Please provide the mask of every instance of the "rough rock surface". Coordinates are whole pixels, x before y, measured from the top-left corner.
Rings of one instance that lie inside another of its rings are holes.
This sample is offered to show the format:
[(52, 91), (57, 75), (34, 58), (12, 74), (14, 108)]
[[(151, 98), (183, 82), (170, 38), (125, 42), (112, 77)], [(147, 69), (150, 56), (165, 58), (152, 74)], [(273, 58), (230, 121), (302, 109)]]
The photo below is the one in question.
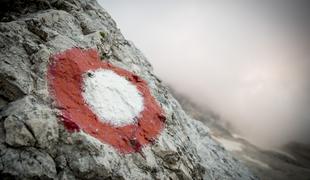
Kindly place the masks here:
[[(208, 128), (201, 123), (190, 118), (153, 73), (151, 65), (141, 53), (132, 43), (124, 39), (116, 25), (107, 12), (98, 5), (96, 1), (76, 0), (54, 0), (50, 1), (42, 0), (16, 0), (9, 3), (1, 4), (0, 41), (0, 179), (106, 179), (219, 179), (257, 179), (244, 166), (210, 138)], [(167, 119), (165, 128), (154, 144), (144, 147), (142, 153), (122, 154), (110, 146), (99, 141), (82, 132), (71, 133), (67, 131), (59, 120), (59, 110), (53, 101), (48, 91), (46, 75), (49, 58), (52, 54), (63, 51), (72, 47), (87, 48), (97, 48), (102, 58), (117, 66), (121, 67), (137, 74), (147, 81), (154, 96), (165, 111)]]

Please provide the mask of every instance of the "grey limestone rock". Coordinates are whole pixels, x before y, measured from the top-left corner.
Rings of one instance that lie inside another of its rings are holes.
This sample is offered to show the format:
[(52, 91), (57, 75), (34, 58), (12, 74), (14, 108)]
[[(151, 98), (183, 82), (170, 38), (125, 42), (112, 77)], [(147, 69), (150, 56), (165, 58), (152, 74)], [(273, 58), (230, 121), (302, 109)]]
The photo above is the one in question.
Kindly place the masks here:
[[(208, 128), (188, 116), (162, 83), (153, 73), (151, 65), (139, 50), (130, 42), (125, 39), (108, 13), (93, 0), (54, 0), (50, 1), (42, 0), (17, 0), (9, 3), (1, 0), (0, 45), (0, 165), (0, 176), (9, 179), (117, 179), (256, 179), (249, 170), (210, 138)], [(144, 147), (141, 153), (123, 154), (83, 132), (68, 132), (59, 120), (59, 110), (49, 94), (46, 75), (50, 55), (69, 49), (73, 47), (85, 48), (96, 48), (102, 58), (115, 65), (135, 73), (147, 81), (153, 95), (164, 110), (166, 115), (166, 126), (154, 144)]]
[(29, 130), (28, 130), (26, 125), (17, 117), (13, 115), (8, 117), (7, 117), (4, 122), (4, 128), (6, 132), (5, 135), (5, 142), (11, 146), (17, 146), (15, 147), (22, 146), (30, 146), (35, 144), (35, 139)]

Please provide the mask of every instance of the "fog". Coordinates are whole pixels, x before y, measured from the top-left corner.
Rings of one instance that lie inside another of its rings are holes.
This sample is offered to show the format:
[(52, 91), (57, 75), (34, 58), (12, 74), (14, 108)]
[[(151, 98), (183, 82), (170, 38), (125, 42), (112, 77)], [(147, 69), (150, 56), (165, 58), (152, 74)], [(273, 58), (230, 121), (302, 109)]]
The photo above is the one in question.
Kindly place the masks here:
[(310, 101), (309, 94), (310, 90), (309, 61), (309, 16), (307, 12), (309, 5), (295, 1), (202, 1), (162, 0), (153, 1), (139, 0), (99, 0), (100, 4), (110, 13), (127, 39), (132, 40), (153, 65), (155, 73), (165, 82), (200, 105), (210, 108), (220, 115), (222, 119), (230, 123), (236, 132), (257, 145), (268, 148), (272, 148), (291, 141), (310, 142)]

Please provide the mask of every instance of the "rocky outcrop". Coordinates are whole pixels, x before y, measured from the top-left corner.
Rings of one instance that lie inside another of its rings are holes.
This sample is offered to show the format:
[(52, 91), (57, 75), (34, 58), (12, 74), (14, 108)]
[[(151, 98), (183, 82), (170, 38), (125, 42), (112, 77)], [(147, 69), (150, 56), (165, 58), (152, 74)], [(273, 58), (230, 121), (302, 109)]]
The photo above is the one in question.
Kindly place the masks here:
[[(151, 65), (137, 48), (123, 37), (116, 25), (107, 12), (98, 5), (96, 1), (76, 0), (55, 0), (51, 1), (39, 0), (19, 0), (10, 2), (2, 1), (0, 29), (0, 138), (0, 176), (4, 179), (135, 179), (256, 179), (242, 164), (216, 143), (210, 137), (208, 128), (201, 123), (192, 119), (187, 115), (161, 82), (153, 73)], [(53, 100), (48, 90), (46, 75), (50, 56), (76, 46), (82, 49), (96, 48), (102, 59), (136, 74), (143, 78), (147, 82), (152, 94), (165, 112), (166, 118), (165, 127), (153, 144), (145, 146), (140, 153), (123, 154), (110, 146), (101, 142), (82, 131), (70, 132), (65, 129), (62, 123), (60, 110)]]

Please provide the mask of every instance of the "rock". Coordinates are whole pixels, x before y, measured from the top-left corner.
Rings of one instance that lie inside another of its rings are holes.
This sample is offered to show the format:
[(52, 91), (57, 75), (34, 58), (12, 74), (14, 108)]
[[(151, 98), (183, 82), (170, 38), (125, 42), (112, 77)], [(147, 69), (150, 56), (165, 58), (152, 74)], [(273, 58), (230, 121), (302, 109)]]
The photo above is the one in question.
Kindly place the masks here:
[[(37, 0), (27, 1), (15, 0), (8, 5), (0, 4), (5, 9), (1, 12), (0, 33), (0, 134), (6, 134), (0, 137), (0, 177), (23, 179), (164, 179), (255, 179), (251, 172), (238, 161), (234, 160), (230, 154), (210, 138), (208, 128), (187, 116), (179, 104), (155, 75), (150, 64), (140, 51), (133, 44), (125, 39), (108, 13), (98, 5), (97, 1), (75, 0), (55, 0), (51, 1)], [(52, 94), (48, 87), (46, 77), (50, 56), (73, 47), (84, 49), (95, 48), (103, 59), (114, 65), (125, 69), (136, 74), (146, 81), (152, 94), (165, 112), (165, 128), (153, 143), (142, 148), (142, 151), (138, 153), (124, 154), (112, 147), (81, 131), (71, 132), (66, 129), (61, 121), (63, 117), (60, 111), (67, 107), (60, 107), (53, 101)]]
[(41, 107), (43, 106), (38, 106), (38, 108), (31, 111), (32, 112), (27, 112), (27, 114), (25, 118), (25, 123), (31, 130), (38, 143), (37, 146), (41, 148), (51, 148), (51, 146), (57, 142), (58, 136), (58, 128), (56, 116), (52, 113), (52, 111), (47, 108)]
[[(271, 179), (288, 180), (293, 179), (308, 180), (310, 176), (310, 157), (309, 155), (310, 149), (309, 145), (293, 142), (281, 148), (265, 150), (252, 144), (245, 138), (239, 135), (216, 114), (207, 108), (203, 108), (180, 94), (173, 92), (174, 96), (178, 99), (184, 110), (193, 117), (201, 121), (202, 122), (195, 123), (200, 137), (202, 143), (198, 144), (198, 154), (202, 157), (207, 157), (210, 159), (217, 159), (218, 164), (218, 175), (213, 173), (217, 171), (211, 172), (213, 175), (220, 176), (228, 170), (221, 167), (239, 166), (231, 163), (237, 159), (244, 163), (258, 179)], [(212, 138), (221, 144), (224, 149), (231, 152), (233, 159), (231, 160), (228, 156), (221, 154), (223, 152), (215, 149), (222, 148), (215, 144), (208, 144), (211, 143), (207, 140), (209, 137), (209, 130)], [(218, 153), (219, 158), (209, 157), (210, 155), (215, 156), (215, 153)], [(208, 164), (213, 161), (204, 161)], [(205, 150), (206, 147), (212, 151)], [(203, 122), (206, 126), (201, 125)], [(208, 125), (208, 129), (204, 128)], [(241, 178), (242, 174), (240, 174), (240, 179)], [(224, 164), (228, 166), (223, 166)]]
[(58, 175), (59, 180), (75, 180), (75, 178), (72, 174), (71, 172), (61, 171)]
[(47, 153), (41, 152), (39, 150), (32, 148), (28, 148), (19, 150), (15, 149), (8, 148), (5, 154), (1, 158), (2, 164), (6, 165), (2, 168), (2, 177), (4, 176), (14, 177), (14, 179), (56, 179), (56, 168), (53, 160)]
[(58, 125), (56, 117), (53, 111), (43, 105), (37, 104), (35, 98), (31, 96), (27, 96), (27, 97), (9, 104), (6, 108), (1, 111), (0, 117), (5, 117), (4, 126), (6, 133), (6, 141), (9, 145), (16, 146), (25, 146), (34, 145), (41, 148), (52, 148), (51, 145), (56, 143), (58, 139)]
[(35, 98), (32, 96), (25, 96), (24, 98), (17, 100), (13, 102), (12, 102), (6, 106), (1, 109), (0, 114), (0, 119), (2, 119), (6, 117), (14, 114), (19, 115), (26, 111), (30, 111), (34, 105), (35, 101)]
[(19, 146), (32, 146), (34, 145), (36, 141), (32, 134), (31, 133), (27, 128), (25, 124), (15, 116), (10, 116), (6, 118), (4, 122), (4, 127), (6, 131), (5, 136), (6, 134), (6, 136), (5, 140), (7, 144), (18, 147)]
[[(198, 121), (193, 121), (189, 127), (197, 129), (198, 133), (193, 136), (193, 142), (197, 143), (197, 153), (201, 159), (201, 163), (205, 166), (210, 168), (206, 169), (205, 176), (206, 179), (245, 179), (248, 177), (242, 173), (237, 172), (242, 172), (244, 167), (231, 155), (227, 151), (223, 151), (223, 147), (213, 141), (207, 131), (209, 131), (203, 123)], [(232, 166), (235, 170), (233, 173), (231, 170)]]

